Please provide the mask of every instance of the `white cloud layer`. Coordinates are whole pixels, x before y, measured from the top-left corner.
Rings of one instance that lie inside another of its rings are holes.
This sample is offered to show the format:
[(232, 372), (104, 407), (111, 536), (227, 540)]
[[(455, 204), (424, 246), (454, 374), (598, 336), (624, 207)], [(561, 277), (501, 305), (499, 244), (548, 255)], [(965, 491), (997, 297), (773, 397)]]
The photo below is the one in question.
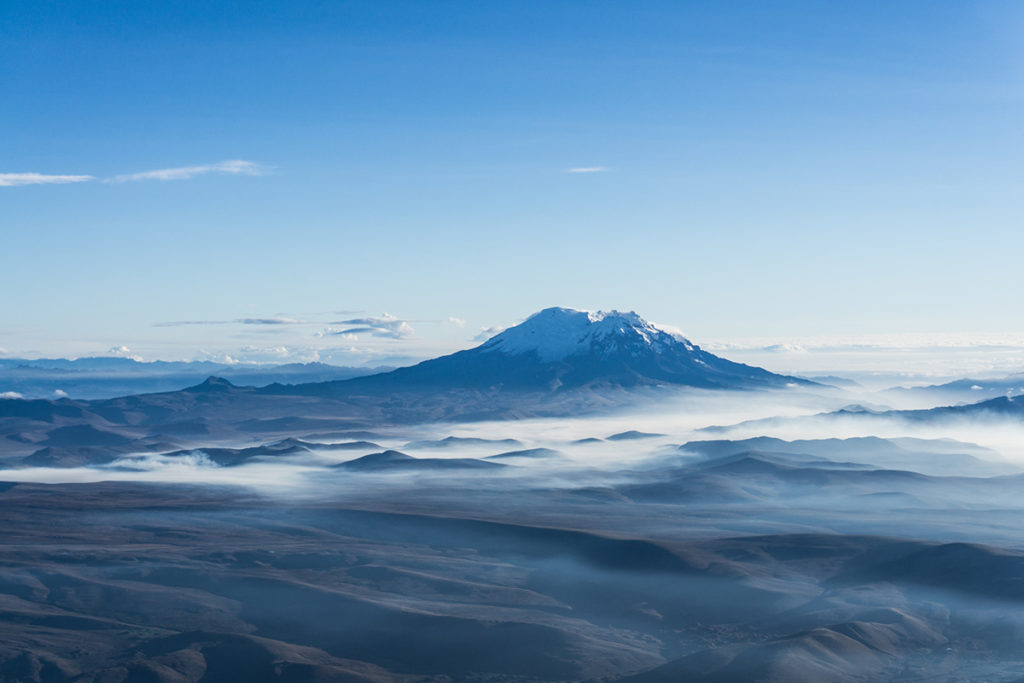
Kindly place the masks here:
[(94, 176), (88, 175), (58, 175), (27, 172), (28, 173), (0, 173), (0, 187), (7, 187), (46, 184), (63, 184), (83, 182), (94, 180)]
[(601, 166), (592, 166), (590, 167), (576, 167), (565, 169), (565, 173), (598, 173), (610, 171), (607, 167)]

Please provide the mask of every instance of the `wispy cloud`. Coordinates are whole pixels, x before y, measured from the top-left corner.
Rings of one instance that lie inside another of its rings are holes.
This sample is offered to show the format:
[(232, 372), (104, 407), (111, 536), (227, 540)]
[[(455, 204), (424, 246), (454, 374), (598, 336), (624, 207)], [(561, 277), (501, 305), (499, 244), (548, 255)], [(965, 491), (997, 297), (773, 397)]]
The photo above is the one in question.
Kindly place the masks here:
[(807, 353), (807, 349), (803, 346), (798, 344), (784, 343), (777, 344), (771, 344), (763, 347), (762, 350), (775, 353)]
[(286, 346), (258, 347), (253, 345), (245, 345), (240, 350), (240, 354), (250, 361), (259, 360), (265, 361), (270, 360), (286, 360), (294, 357), (294, 353)]
[(63, 184), (85, 182), (94, 180), (94, 176), (88, 175), (57, 175), (28, 172), (26, 173), (0, 173), (0, 187), (7, 187), (46, 184)]
[(225, 320), (187, 320), (183, 321), (170, 321), (158, 322), (153, 324), (154, 327), (173, 327), (182, 326), (205, 325), (216, 325), (225, 324), (229, 322)]
[(129, 359), (141, 362), (143, 359), (140, 355), (136, 354), (128, 347), (124, 345), (120, 345), (111, 348), (107, 351), (107, 355)]
[(227, 160), (215, 164), (159, 169), (129, 174), (118, 175), (107, 181), (118, 183), (151, 180), (163, 181), (186, 180), (202, 175), (214, 174), (227, 175), (244, 175), (255, 176), (265, 174), (268, 169), (252, 161), (238, 160)]
[(229, 320), (191, 320), (158, 322), (153, 324), (154, 327), (166, 327), (214, 325), (220, 325), (232, 323), (247, 325), (293, 325), (304, 324), (304, 321), (285, 317), (248, 317)]
[(353, 342), (358, 340), (357, 335), (347, 332), (343, 332), (343, 331), (333, 327), (327, 327), (322, 330), (314, 333), (314, 336), (319, 338), (332, 337), (336, 336), (345, 341)]
[(610, 169), (604, 166), (592, 166), (588, 167), (574, 167), (563, 170), (564, 172), (577, 174), (580, 173), (600, 173), (609, 171)]
[(302, 324), (303, 321), (282, 317), (269, 317), (267, 318), (242, 318), (234, 320), (233, 322), (248, 325), (289, 325)]
[(382, 317), (374, 317), (358, 318), (340, 321), (332, 324), (351, 326), (346, 329), (341, 330), (336, 334), (346, 334), (350, 335), (361, 334), (369, 334), (376, 337), (402, 339), (412, 336), (414, 331), (408, 322), (385, 313)]
[(477, 335), (472, 339), (475, 341), (486, 341), (508, 328), (501, 326), (491, 326), (489, 327), (482, 327)]
[[(265, 174), (271, 169), (255, 162), (244, 160), (226, 160), (219, 163), (181, 167), (168, 168), (118, 175), (104, 179), (104, 182), (117, 183), (152, 180), (162, 181), (187, 180), (197, 176), (213, 174), (222, 175), (241, 175), (256, 176)], [(0, 173), (0, 187), (8, 187), (47, 184), (63, 184), (87, 182), (97, 180), (97, 176), (81, 174), (46, 174), (30, 172), (20, 173)]]
[(465, 320), (457, 317), (452, 316), (447, 318), (445, 322), (456, 327), (460, 328), (464, 328), (467, 324)]

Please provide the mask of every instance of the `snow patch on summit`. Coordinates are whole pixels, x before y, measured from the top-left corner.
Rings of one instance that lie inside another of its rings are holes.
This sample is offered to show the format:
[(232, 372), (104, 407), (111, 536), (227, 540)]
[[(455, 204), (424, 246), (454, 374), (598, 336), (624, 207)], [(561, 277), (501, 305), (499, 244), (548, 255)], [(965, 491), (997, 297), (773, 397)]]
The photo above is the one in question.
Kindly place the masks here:
[(671, 350), (691, 352), (698, 349), (676, 330), (655, 325), (645, 320), (634, 312), (604, 311), (584, 311), (558, 307), (542, 310), (521, 323), (495, 336), (480, 347), (481, 351), (498, 351), (513, 356), (534, 353), (544, 362), (551, 362), (577, 355), (595, 353), (607, 355), (628, 348), (635, 353), (642, 351), (661, 353)]

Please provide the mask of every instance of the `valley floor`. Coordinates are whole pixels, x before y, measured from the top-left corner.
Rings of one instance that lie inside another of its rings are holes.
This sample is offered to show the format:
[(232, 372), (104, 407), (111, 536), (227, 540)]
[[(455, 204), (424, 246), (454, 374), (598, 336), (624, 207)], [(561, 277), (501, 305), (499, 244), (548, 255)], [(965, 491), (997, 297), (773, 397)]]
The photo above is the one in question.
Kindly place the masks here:
[[(9, 417), (0, 482), (0, 680), (40, 682), (399, 681), (1024, 681), (1024, 531), (1024, 469), (993, 446), (1023, 442), (1017, 416), (995, 416), (1003, 422), (901, 422), (867, 413), (821, 415), (813, 404), (771, 405), (764, 396), (730, 395), (651, 413), (591, 418), (381, 426), (377, 431), (355, 430), (328, 417), (234, 422), (224, 433), (159, 437), (165, 425), (98, 428), (58, 415)], [(968, 443), (934, 436), (979, 436)]]
[(1024, 654), (1021, 650), (1024, 554), (987, 545), (903, 537), (908, 528), (942, 529), (942, 512), (908, 512), (908, 527), (898, 515), (865, 514), (859, 518), (873, 533), (850, 533), (859, 517), (771, 504), (637, 502), (608, 487), (496, 487), (488, 480), (433, 478), (363, 493), (347, 488), (341, 500), (268, 498), (230, 487), (134, 483), (12, 484), (0, 494), (0, 679), (7, 681), (702, 680), (1015, 680), (1024, 677)]

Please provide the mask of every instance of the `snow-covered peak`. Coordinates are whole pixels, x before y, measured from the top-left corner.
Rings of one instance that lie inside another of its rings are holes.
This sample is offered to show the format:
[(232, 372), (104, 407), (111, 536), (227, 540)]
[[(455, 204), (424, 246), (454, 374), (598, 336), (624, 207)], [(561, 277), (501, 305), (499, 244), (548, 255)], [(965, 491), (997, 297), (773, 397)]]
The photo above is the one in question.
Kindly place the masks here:
[(587, 353), (605, 354), (628, 349), (634, 353), (645, 350), (662, 353), (670, 349), (681, 351), (692, 351), (696, 348), (678, 332), (657, 326), (645, 320), (634, 312), (602, 311), (596, 312), (554, 307), (539, 311), (520, 324), (506, 330), (487, 341), (480, 350), (499, 351), (508, 355), (535, 353), (542, 361), (549, 362)]

